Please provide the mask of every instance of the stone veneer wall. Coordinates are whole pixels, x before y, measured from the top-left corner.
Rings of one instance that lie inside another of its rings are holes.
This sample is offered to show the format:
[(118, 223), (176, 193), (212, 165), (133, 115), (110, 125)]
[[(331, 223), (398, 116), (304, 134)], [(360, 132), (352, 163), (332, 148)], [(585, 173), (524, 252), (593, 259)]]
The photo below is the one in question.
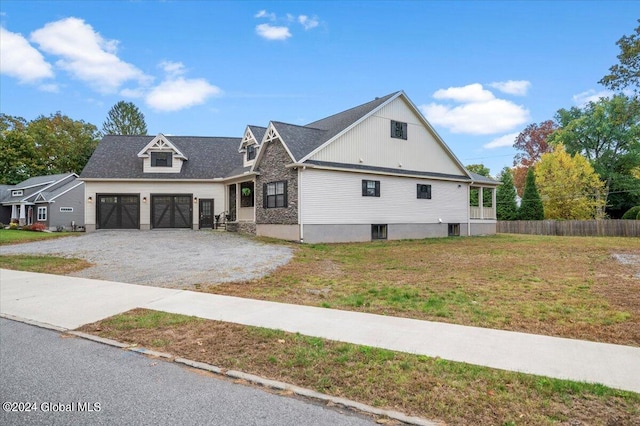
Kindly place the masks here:
[[(261, 224), (298, 224), (298, 177), (297, 170), (284, 168), (292, 161), (279, 139), (265, 144), (261, 149), (265, 150), (262, 154), (258, 170), (261, 174), (257, 176), (255, 189), (256, 195), (256, 223)], [(287, 190), (288, 206), (285, 208), (275, 208), (265, 209), (263, 206), (263, 184), (268, 183), (287, 180)]]
[(237, 229), (236, 227), (237, 232), (245, 234), (256, 235), (256, 224), (252, 222), (237, 222)]

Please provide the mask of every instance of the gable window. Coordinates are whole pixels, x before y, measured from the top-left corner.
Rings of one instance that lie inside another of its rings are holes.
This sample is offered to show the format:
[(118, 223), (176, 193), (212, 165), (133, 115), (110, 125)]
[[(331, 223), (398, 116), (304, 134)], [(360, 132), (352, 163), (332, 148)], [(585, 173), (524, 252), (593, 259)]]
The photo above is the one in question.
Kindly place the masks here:
[(246, 148), (246, 157), (247, 161), (249, 161), (255, 159), (256, 155), (256, 149), (255, 145), (251, 145)]
[(372, 228), (372, 240), (388, 239), (387, 238), (387, 225), (385, 224), (373, 224), (371, 230)]
[(431, 199), (431, 185), (423, 184), (417, 184), (417, 198), (420, 199)]
[(407, 123), (392, 120), (391, 123), (391, 137), (393, 138), (397, 138), (405, 140), (407, 140)]
[(37, 210), (37, 220), (40, 221), (46, 221), (47, 219), (47, 207), (38, 207)]
[(13, 197), (18, 196), (22, 196), (23, 194), (23, 190), (13, 190), (11, 194), (12, 196)]
[(263, 185), (263, 208), (280, 208), (287, 207), (287, 181), (279, 181), (277, 182), (267, 183)]
[(380, 181), (368, 180), (362, 180), (362, 196), (380, 197)]
[(151, 167), (172, 167), (172, 159), (173, 157), (172, 152), (151, 152)]

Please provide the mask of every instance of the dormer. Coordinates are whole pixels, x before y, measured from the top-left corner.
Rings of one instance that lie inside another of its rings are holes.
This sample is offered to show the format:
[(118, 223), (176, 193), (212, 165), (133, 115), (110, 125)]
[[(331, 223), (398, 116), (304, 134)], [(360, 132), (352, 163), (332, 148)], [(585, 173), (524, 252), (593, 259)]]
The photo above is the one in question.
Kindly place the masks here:
[(188, 160), (177, 147), (163, 134), (159, 134), (138, 153), (138, 157), (143, 158), (143, 173), (180, 173), (183, 163)]
[(259, 142), (262, 138), (266, 129), (258, 126), (247, 126), (238, 151), (243, 154), (243, 163), (244, 167), (252, 166), (253, 165), (259, 149)]

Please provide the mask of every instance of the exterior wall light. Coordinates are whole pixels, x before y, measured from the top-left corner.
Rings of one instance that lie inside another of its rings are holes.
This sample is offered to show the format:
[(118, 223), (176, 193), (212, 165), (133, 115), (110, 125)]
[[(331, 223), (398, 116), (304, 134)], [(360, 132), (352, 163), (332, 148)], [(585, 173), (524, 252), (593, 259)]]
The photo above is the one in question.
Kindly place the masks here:
[(88, 198), (88, 203), (92, 203), (93, 201), (93, 199), (90, 195)]
[(194, 197), (194, 204), (197, 203), (198, 199), (198, 197)]
[(147, 197), (143, 197), (142, 202), (145, 203), (147, 202)]

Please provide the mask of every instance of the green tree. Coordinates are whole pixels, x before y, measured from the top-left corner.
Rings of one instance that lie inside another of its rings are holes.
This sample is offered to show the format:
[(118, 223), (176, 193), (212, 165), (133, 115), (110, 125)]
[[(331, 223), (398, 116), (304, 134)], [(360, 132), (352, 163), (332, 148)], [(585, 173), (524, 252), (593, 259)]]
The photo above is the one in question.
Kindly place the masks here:
[[(487, 177), (491, 177), (490, 174), (490, 169), (482, 164), (472, 164), (466, 166), (467, 170), (474, 173)], [(483, 192), (483, 207), (490, 207), (492, 204), (492, 195), (491, 191), (485, 188)], [(474, 206), (478, 206), (479, 189), (472, 188), (470, 192), (470, 205)]]
[(624, 36), (615, 43), (620, 47), (620, 53), (617, 57), (619, 60), (619, 64), (614, 65), (609, 69), (610, 73), (601, 79), (599, 83), (614, 91), (630, 88), (637, 94), (640, 87), (640, 25), (635, 28), (635, 33), (629, 36)]
[(76, 121), (58, 112), (47, 117), (41, 116), (28, 123), (26, 132), (35, 142), (35, 157), (36, 163), (34, 175), (41, 175), (74, 172), (79, 174), (82, 170), (95, 149), (100, 138), (100, 134), (94, 125), (81, 121)]
[(8, 184), (13, 185), (25, 180), (32, 176), (37, 169), (36, 164), (36, 149), (34, 141), (26, 132), (27, 123), (25, 119), (21, 117), (16, 117), (0, 114), (0, 153), (0, 184)]
[(601, 195), (603, 184), (591, 165), (584, 157), (579, 154), (572, 156), (566, 152), (564, 146), (561, 144), (556, 146), (552, 153), (543, 154), (535, 169), (536, 184), (541, 197), (544, 209), (544, 215), (546, 219), (584, 220), (591, 219), (602, 219), (604, 215), (604, 200)]
[(472, 165), (467, 165), (466, 167), (469, 171), (486, 177), (490, 177), (490, 172), (489, 168), (488, 168), (482, 164), (470, 164)]
[(596, 172), (605, 183), (603, 196), (607, 202), (607, 213), (612, 217), (619, 217), (632, 206), (640, 204), (640, 180), (634, 175), (635, 169), (640, 163), (640, 99), (617, 95), (611, 98), (602, 98), (596, 102), (590, 102), (582, 108), (574, 107), (568, 110), (560, 109), (555, 118), (562, 127), (550, 136), (550, 142), (556, 145), (562, 143), (571, 155), (578, 153), (587, 158), (594, 168)]
[(496, 211), (498, 220), (516, 220), (518, 216), (517, 195), (511, 170), (509, 167), (505, 167), (502, 171), (499, 177), (502, 183), (496, 190), (496, 204), (497, 202)]
[(520, 208), (518, 211), (518, 220), (544, 220), (544, 208), (536, 184), (535, 179), (534, 168), (530, 167), (527, 173), (522, 201)]
[(147, 128), (144, 115), (134, 103), (122, 101), (119, 101), (109, 110), (107, 119), (103, 124), (102, 130), (104, 134), (117, 135), (147, 135)]

